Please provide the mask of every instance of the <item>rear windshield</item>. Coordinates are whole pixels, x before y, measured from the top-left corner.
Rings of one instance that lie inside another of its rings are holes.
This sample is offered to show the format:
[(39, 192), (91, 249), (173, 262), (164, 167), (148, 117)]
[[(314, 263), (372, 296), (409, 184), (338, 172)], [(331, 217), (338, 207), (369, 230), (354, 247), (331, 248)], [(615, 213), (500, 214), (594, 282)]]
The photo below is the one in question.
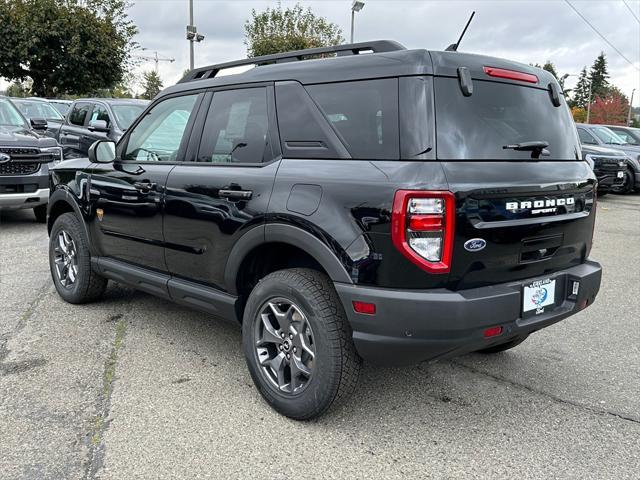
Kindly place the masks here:
[(503, 146), (536, 141), (548, 142), (548, 156), (541, 156), (540, 160), (579, 160), (579, 147), (572, 118), (563, 100), (560, 107), (553, 106), (548, 90), (497, 82), (473, 80), (473, 95), (466, 97), (462, 94), (457, 78), (440, 78), (435, 79), (437, 145), (437, 158), (444, 160), (531, 160), (531, 152), (503, 148)]

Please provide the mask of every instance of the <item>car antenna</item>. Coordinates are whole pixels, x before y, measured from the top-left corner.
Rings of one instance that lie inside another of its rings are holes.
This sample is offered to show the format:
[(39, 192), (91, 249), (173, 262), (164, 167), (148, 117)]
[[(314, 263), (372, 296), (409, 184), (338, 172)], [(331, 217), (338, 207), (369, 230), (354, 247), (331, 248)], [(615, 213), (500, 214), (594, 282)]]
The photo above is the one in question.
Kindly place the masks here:
[(473, 11), (460, 36), (457, 42), (450, 45), (444, 50), (446, 51), (457, 51), (461, 41), (465, 34), (476, 12), (474, 11)]

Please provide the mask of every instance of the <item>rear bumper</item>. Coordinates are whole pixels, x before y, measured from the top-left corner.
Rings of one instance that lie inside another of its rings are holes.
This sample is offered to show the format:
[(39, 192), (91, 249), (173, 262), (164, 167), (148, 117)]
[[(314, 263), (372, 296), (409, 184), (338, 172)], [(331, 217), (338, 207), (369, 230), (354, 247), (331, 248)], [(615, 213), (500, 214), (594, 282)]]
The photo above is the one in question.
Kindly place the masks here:
[(21, 209), (32, 208), (49, 203), (48, 202), (49, 196), (49, 188), (42, 188), (33, 192), (25, 193), (10, 193), (0, 194), (0, 208), (7, 209)]
[[(353, 330), (353, 340), (360, 355), (367, 361), (385, 365), (403, 365), (459, 355), (506, 342), (515, 337), (525, 335), (555, 323), (581, 310), (594, 301), (599, 290), (601, 279), (601, 266), (592, 260), (580, 265), (551, 274), (547, 278), (556, 279), (556, 303), (555, 308), (532, 318), (522, 318), (522, 286), (540, 278), (454, 292), (447, 290), (418, 291), (371, 288), (339, 283), (335, 284)], [(355, 313), (352, 304), (353, 300), (376, 303), (376, 314), (370, 315)], [(483, 336), (484, 329), (494, 326), (504, 327), (501, 335), (486, 340)], [(580, 283), (578, 295), (570, 295), (574, 280)]]

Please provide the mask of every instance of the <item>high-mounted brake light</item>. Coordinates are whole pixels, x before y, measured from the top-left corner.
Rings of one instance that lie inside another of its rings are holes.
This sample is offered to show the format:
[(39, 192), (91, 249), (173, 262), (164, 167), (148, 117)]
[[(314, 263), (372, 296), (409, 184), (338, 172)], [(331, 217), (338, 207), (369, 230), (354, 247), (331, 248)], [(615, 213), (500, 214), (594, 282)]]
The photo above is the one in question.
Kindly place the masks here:
[(483, 68), (485, 73), (490, 76), (494, 77), (526, 82), (531, 83), (538, 83), (538, 78), (536, 75), (522, 72), (498, 68), (485, 66)]
[(392, 239), (395, 246), (402, 254), (419, 267), (431, 273), (446, 273), (450, 271), (453, 246), (455, 215), (455, 200), (453, 194), (447, 191), (422, 191), (400, 190), (395, 193), (392, 215)]

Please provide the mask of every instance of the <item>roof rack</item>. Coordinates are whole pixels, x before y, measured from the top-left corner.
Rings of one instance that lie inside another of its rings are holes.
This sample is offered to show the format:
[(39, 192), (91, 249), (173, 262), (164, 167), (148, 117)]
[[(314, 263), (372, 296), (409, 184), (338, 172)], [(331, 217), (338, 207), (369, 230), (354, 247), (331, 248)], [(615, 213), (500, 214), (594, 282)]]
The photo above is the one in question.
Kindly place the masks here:
[(276, 63), (281, 63), (305, 60), (313, 56), (334, 53), (338, 56), (356, 55), (367, 52), (380, 53), (401, 50), (405, 50), (404, 46), (397, 42), (389, 40), (381, 40), (375, 41), (340, 45), (336, 46), (315, 48), (294, 51), (269, 55), (260, 56), (203, 67), (192, 70), (177, 83), (184, 83), (197, 80), (214, 78), (221, 70), (240, 66), (249, 65), (261, 66)]

